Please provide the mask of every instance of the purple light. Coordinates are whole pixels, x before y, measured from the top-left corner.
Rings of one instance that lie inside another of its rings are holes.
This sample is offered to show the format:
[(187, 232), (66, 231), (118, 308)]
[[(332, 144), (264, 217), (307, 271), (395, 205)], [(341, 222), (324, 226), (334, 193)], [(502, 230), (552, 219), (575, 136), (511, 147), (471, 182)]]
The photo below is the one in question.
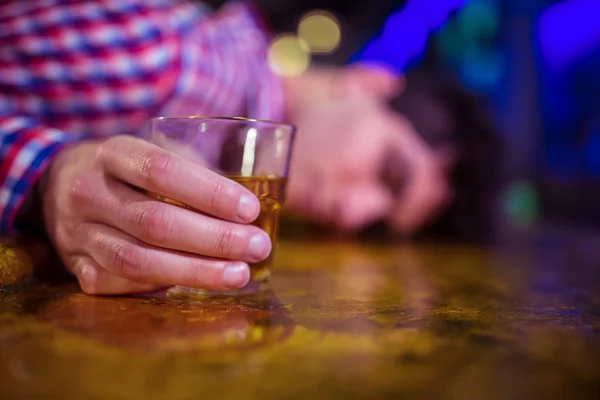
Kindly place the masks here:
[(411, 0), (407, 4), (403, 10), (414, 15), (420, 15), (427, 28), (431, 30), (436, 30), (440, 28), (448, 18), (449, 13), (462, 7), (466, 0), (419, 1)]
[(383, 44), (391, 61), (398, 65), (405, 65), (414, 57), (418, 56), (425, 48), (429, 31), (419, 14), (406, 10), (391, 17), (386, 24), (385, 33), (381, 38)]
[(568, 0), (550, 7), (543, 12), (538, 19), (537, 34), (541, 53), (549, 67), (555, 70), (563, 69), (572, 61), (590, 51), (600, 44), (600, 0)]
[(353, 57), (352, 61), (384, 63), (397, 72), (402, 72), (413, 59), (421, 55), (426, 47), (428, 35), (432, 31), (438, 29), (445, 21), (450, 13), (463, 5), (467, 0), (409, 0), (401, 10), (391, 15), (387, 20), (380, 36), (371, 40), (363, 50)]

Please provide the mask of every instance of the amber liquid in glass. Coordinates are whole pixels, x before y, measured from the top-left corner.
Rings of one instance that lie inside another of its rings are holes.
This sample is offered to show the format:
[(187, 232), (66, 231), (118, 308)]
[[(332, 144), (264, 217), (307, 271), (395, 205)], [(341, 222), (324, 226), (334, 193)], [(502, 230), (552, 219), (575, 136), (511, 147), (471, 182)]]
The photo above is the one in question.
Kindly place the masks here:
[[(273, 246), (273, 250), (267, 259), (261, 262), (249, 264), (251, 272), (251, 281), (255, 282), (264, 283), (268, 282), (270, 277), (273, 256), (277, 243), (280, 211), (284, 203), (287, 178), (283, 177), (263, 177), (259, 176), (253, 177), (227, 176), (226, 177), (237, 182), (256, 195), (259, 200), (261, 207), (260, 214), (253, 224), (266, 232), (271, 239)], [(160, 200), (182, 207), (192, 210), (192, 208), (181, 203), (152, 193), (146, 193), (149, 195)]]

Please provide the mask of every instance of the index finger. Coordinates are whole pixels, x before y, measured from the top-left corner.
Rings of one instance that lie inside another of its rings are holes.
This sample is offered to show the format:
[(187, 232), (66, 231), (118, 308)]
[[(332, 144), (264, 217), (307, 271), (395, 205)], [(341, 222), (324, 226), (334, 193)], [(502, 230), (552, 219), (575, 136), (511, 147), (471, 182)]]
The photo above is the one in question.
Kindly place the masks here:
[(234, 222), (251, 223), (259, 216), (260, 205), (256, 196), (239, 184), (214, 172), (140, 139), (129, 137), (119, 137), (108, 140), (101, 145), (99, 152), (99, 159), (105, 171), (115, 178), (139, 188), (184, 204), (201, 212)]

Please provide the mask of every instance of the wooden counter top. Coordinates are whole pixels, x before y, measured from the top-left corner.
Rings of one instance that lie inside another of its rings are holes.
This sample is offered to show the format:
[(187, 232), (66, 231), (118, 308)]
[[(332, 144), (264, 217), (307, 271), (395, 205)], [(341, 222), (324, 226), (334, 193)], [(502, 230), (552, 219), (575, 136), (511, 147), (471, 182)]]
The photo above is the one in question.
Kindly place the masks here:
[(168, 298), (163, 295), (133, 298), (84, 296), (73, 283), (53, 285), (23, 281), (31, 269), (33, 255), (20, 244), (1, 247), (0, 283), (5, 284), (0, 296), (0, 398), (8, 400), (29, 399), (294, 399), (312, 400), (329, 399), (600, 399), (600, 246), (544, 243), (519, 251), (498, 251), (454, 246), (370, 246), (339, 242), (282, 242), (278, 251), (272, 292), (260, 297), (240, 299), (185, 300)]

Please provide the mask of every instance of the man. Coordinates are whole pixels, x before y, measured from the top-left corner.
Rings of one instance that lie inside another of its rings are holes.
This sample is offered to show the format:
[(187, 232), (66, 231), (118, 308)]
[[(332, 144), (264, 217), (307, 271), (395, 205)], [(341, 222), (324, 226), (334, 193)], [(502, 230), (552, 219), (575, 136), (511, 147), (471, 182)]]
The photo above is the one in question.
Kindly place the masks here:
[[(443, 165), (405, 120), (385, 117), (385, 100), (399, 91), (398, 80), (381, 68), (365, 68), (313, 70), (295, 79), (283, 80), (271, 74), (264, 57), (269, 38), (262, 29), (259, 14), (250, 2), (231, 2), (216, 10), (197, 2), (166, 0), (118, 0), (72, 1), (49, 0), (42, 2), (10, 2), (0, 7), (0, 136), (2, 143), (0, 222), (4, 233), (32, 234), (37, 226), (50, 241), (68, 269), (77, 277), (83, 290), (96, 295), (148, 291), (174, 284), (220, 290), (241, 288), (249, 281), (248, 263), (266, 259), (272, 248), (267, 234), (250, 225), (259, 213), (258, 200), (238, 184), (134, 137), (148, 119), (157, 115), (245, 115), (256, 118), (292, 121), (300, 127), (289, 189), (291, 207), (352, 230), (393, 214), (393, 227), (409, 234), (446, 202), (449, 195)], [(382, 165), (400, 159), (411, 168), (410, 180), (400, 199), (396, 198), (389, 183), (380, 181)], [(196, 213), (147, 198), (136, 189), (143, 189), (180, 201), (202, 212)], [(397, 214), (399, 201), (404, 211)]]

